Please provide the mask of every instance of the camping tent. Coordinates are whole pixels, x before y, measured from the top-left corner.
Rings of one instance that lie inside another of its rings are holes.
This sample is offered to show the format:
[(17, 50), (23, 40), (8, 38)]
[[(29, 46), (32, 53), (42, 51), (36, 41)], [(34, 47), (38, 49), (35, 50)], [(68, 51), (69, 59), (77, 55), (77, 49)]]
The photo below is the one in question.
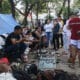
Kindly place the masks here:
[(18, 25), (19, 25), (16, 21), (12, 16), (12, 14), (0, 14), (0, 35), (5, 33), (9, 33), (13, 31), (15, 26)]

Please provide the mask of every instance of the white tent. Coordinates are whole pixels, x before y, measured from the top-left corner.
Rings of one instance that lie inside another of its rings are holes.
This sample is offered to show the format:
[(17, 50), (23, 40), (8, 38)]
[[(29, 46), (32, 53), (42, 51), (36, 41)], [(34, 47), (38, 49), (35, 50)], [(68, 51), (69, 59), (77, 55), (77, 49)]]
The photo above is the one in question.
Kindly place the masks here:
[(16, 21), (12, 16), (12, 14), (0, 14), (0, 35), (5, 33), (9, 33), (13, 31), (15, 26), (18, 25), (19, 25)]

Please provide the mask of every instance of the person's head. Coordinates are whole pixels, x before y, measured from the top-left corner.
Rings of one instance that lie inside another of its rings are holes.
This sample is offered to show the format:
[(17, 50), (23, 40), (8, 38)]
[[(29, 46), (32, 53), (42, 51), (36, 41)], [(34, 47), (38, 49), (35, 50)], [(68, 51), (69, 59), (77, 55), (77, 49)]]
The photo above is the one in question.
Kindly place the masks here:
[(55, 26), (58, 22), (58, 19), (56, 19), (58, 18), (54, 19), (53, 23), (54, 23)]
[(49, 24), (51, 22), (50, 19), (47, 19), (47, 24)]
[(36, 31), (41, 32), (41, 27), (36, 27)]
[(62, 20), (61, 16), (58, 16), (58, 21), (61, 21)]
[(2, 58), (0, 58), (0, 73), (5, 72), (7, 72), (11, 70), (8, 59), (4, 57)]
[(22, 27), (18, 25), (16, 27), (15, 25), (14, 32), (17, 34), (21, 34), (22, 32)]

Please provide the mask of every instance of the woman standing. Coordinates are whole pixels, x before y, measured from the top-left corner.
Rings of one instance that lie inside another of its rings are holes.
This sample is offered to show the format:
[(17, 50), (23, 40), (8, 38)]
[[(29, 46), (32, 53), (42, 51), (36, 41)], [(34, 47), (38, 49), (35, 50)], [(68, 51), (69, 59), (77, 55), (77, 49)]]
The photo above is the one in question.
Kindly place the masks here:
[(53, 29), (53, 25), (50, 20), (51, 19), (47, 19), (47, 22), (44, 26), (44, 30), (46, 34), (48, 46), (49, 46), (49, 41), (51, 45), (52, 42), (52, 40), (53, 32), (52, 34)]

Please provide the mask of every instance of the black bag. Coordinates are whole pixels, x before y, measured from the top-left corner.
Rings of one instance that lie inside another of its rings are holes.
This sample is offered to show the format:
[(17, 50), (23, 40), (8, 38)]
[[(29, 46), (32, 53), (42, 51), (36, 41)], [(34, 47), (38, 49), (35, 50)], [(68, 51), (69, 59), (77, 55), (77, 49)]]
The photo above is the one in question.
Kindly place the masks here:
[(38, 71), (38, 69), (36, 65), (37, 64), (31, 64), (31, 65), (28, 69), (28, 74), (33, 74), (37, 75)]
[(18, 70), (14, 70), (13, 72), (13, 76), (18, 80), (31, 80), (31, 77), (24, 71)]

